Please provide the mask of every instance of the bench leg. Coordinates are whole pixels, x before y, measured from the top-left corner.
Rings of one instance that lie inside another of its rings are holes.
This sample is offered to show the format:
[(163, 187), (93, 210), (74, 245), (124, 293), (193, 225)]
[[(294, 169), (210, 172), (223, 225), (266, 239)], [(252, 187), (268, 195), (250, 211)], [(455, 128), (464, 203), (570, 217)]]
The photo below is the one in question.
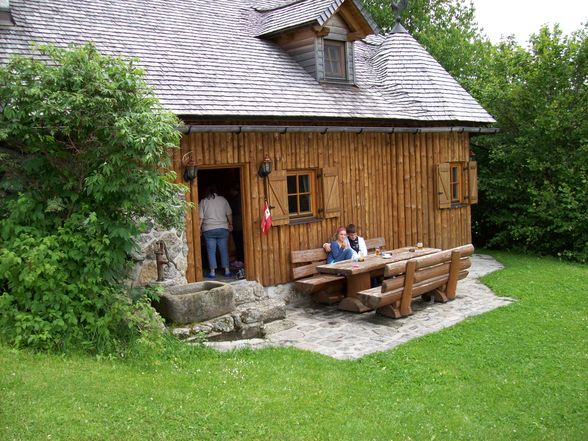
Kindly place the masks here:
[(358, 298), (352, 297), (346, 297), (338, 304), (338, 309), (346, 311), (361, 313), (367, 312), (373, 310), (362, 303)]
[(396, 318), (400, 318), (402, 317), (400, 313), (400, 302), (395, 302), (395, 303), (378, 308), (376, 310), (377, 313), (383, 315), (387, 317)]
[(345, 296), (340, 292), (321, 291), (316, 293), (312, 294), (312, 300), (317, 303), (326, 304), (331, 305), (340, 302)]
[(432, 295), (432, 298), (433, 296), (435, 302), (444, 303), (445, 303), (449, 300), (448, 297), (445, 292), (445, 287), (441, 287), (434, 290), (427, 294)]
[(347, 295), (339, 304), (338, 308), (342, 310), (361, 313), (373, 310), (362, 303), (357, 296), (357, 292), (370, 288), (371, 279), (370, 277), (370, 273), (362, 273), (347, 277)]

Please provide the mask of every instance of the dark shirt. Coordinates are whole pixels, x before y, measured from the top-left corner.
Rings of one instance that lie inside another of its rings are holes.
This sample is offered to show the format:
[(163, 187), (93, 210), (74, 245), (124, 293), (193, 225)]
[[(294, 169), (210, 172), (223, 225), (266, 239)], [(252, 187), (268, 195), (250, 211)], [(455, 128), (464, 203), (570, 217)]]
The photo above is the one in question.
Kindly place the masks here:
[(357, 253), (359, 253), (360, 249), (359, 242), (359, 236), (357, 236), (355, 240), (352, 240), (352, 239), (348, 237), (348, 240), (351, 248)]

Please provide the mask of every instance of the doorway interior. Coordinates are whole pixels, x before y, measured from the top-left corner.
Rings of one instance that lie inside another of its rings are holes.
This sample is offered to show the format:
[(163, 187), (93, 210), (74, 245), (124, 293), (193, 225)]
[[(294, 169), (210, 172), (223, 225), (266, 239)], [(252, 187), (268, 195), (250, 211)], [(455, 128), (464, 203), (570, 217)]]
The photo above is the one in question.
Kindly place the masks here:
[[(222, 275), (223, 271), (217, 270), (217, 274), (216, 278), (221, 281), (229, 281), (225, 279), (235, 279), (245, 278), (245, 264), (242, 209), (243, 200), (241, 182), (241, 169), (237, 167), (229, 168), (199, 169), (197, 178), (198, 182), (198, 201), (202, 200), (205, 196), (208, 187), (214, 185), (218, 191), (219, 195), (225, 197), (229, 203), (232, 211), (233, 221), (233, 230), (229, 237), (229, 254), (230, 268), (233, 275), (231, 278), (227, 278)], [(208, 258), (205, 241), (202, 239), (200, 248), (202, 267), (202, 278), (209, 267)], [(220, 255), (217, 248), (217, 259), (218, 265), (220, 268)]]

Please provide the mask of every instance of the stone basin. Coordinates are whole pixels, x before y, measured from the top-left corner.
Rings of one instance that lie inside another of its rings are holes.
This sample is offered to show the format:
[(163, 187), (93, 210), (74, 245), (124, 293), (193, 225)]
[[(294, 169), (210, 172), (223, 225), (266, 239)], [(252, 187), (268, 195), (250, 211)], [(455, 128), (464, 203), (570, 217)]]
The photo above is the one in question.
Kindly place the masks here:
[(205, 321), (229, 313), (235, 309), (234, 290), (229, 284), (213, 281), (207, 281), (203, 282), (197, 282), (168, 288), (160, 296), (159, 302), (154, 302), (154, 307), (165, 319), (178, 324), (184, 324)]

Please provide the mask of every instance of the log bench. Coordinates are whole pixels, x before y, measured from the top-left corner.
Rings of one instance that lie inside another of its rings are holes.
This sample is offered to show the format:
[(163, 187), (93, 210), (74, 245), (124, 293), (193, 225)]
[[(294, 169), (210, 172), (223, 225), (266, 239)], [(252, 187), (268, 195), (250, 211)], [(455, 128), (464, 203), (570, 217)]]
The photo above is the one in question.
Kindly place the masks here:
[[(314, 301), (321, 303), (333, 304), (338, 302), (344, 298), (346, 277), (339, 275), (318, 273), (316, 267), (326, 263), (327, 254), (322, 247), (314, 249), (293, 251), (291, 252), (292, 276), (295, 281), (294, 285), (296, 289), (305, 294), (311, 295)], [(368, 252), (372, 251), (376, 248), (385, 246), (385, 240), (381, 237), (365, 240)]]
[(474, 246), (470, 244), (387, 265), (384, 273), (385, 279), (380, 287), (364, 290), (358, 293), (359, 300), (365, 305), (376, 310), (380, 314), (390, 317), (397, 318), (412, 315), (411, 303), (414, 298), (420, 296), (426, 300), (430, 300), (432, 296), (436, 302), (445, 302), (455, 299), (457, 282), (466, 277), (468, 273), (467, 269), (471, 266), (470, 257), (474, 251)]

